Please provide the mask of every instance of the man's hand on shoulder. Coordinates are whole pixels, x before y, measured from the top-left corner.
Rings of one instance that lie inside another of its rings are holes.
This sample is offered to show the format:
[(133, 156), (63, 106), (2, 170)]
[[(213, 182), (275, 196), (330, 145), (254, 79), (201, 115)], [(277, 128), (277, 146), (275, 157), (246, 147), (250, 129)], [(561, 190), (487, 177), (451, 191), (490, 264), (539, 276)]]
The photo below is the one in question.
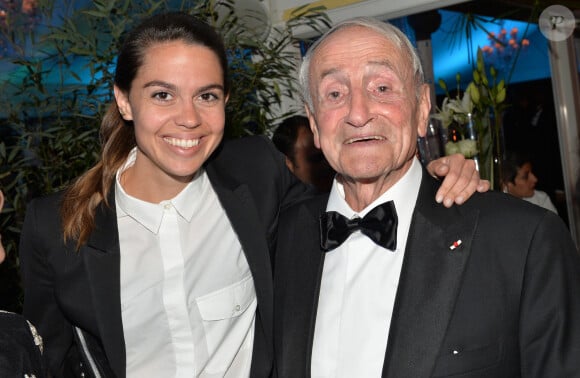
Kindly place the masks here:
[(437, 178), (444, 177), (441, 186), (436, 195), (436, 201), (447, 207), (451, 207), (455, 203), (459, 205), (463, 204), (475, 191), (482, 192), (487, 192), (490, 188), (490, 182), (480, 178), (479, 173), (476, 168), (475, 162), (471, 159), (466, 159), (462, 154), (455, 154), (437, 159), (431, 162), (427, 165), (427, 169), (431, 175)]

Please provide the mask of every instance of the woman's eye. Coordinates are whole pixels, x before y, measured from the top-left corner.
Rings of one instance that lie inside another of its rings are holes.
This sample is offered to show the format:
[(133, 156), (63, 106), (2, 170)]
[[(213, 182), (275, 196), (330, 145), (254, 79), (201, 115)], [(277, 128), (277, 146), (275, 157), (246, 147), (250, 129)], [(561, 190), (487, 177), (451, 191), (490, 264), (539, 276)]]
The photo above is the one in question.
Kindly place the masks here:
[(379, 92), (382, 93), (387, 92), (389, 88), (387, 87), (389, 86), (379, 86), (378, 89)]
[(171, 98), (171, 95), (167, 92), (157, 92), (153, 94), (153, 98), (161, 100), (167, 100)]
[(204, 101), (213, 101), (218, 99), (219, 97), (213, 93), (204, 93), (199, 97)]

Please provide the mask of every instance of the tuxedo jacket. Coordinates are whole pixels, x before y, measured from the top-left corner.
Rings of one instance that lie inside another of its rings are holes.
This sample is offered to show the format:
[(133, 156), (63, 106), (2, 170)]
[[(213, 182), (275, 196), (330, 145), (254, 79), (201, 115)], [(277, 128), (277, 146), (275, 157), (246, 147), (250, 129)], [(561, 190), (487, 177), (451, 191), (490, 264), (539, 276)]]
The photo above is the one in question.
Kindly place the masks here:
[[(64, 244), (59, 213), (61, 193), (32, 201), (29, 205), (21, 237), (20, 253), (24, 290), (24, 314), (38, 329), (45, 342), (45, 360), (54, 376), (79, 376), (81, 364), (95, 364), (105, 376), (125, 377), (126, 364), (121, 312), (120, 281), (120, 251), (113, 188), (109, 200), (110, 207), (102, 205), (96, 210), (95, 227), (87, 243), (75, 252), (75, 241)], [(272, 369), (272, 305), (273, 284), (270, 254), (274, 247), (280, 210), (295, 199), (304, 195), (307, 188), (286, 169), (283, 157), (266, 137), (249, 137), (222, 144), (206, 163), (205, 168), (214, 189), (241, 243), (252, 274), (258, 302), (255, 327), (255, 337), (251, 373), (251, 377), (267, 377)], [(88, 359), (84, 350), (91, 352)]]
[[(424, 172), (407, 242), (384, 359), (382, 376), (395, 378), (452, 377), (470, 378), (527, 377), (580, 377), (580, 258), (568, 230), (560, 219), (551, 212), (499, 192), (475, 193), (464, 205), (447, 208), (434, 202), (438, 184)], [(320, 247), (319, 216), (326, 208), (328, 195), (305, 201), (288, 209), (281, 217), (275, 266), (274, 335), (278, 377), (298, 378), (310, 376), (313, 339), (321, 278), (325, 256)], [(459, 239), (463, 243), (453, 250), (449, 247)]]

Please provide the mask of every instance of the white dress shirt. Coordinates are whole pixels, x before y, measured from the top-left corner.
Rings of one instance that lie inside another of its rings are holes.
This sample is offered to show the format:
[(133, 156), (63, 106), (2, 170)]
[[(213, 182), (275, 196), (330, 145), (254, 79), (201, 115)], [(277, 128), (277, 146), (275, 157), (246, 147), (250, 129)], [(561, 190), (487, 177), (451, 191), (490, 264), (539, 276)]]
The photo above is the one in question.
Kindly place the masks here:
[(326, 211), (336, 211), (351, 219), (356, 216), (363, 217), (376, 206), (393, 199), (398, 217), (397, 238), (397, 246), (394, 252), (379, 246), (359, 231), (354, 232), (341, 246), (326, 253), (323, 269), (313, 345), (311, 372), (313, 378), (326, 377), (380, 377), (384, 361), (390, 325), (411, 219), (419, 189), (422, 173), (420, 163), (415, 159), (409, 171), (391, 188), (359, 213), (352, 210), (345, 200), (343, 186), (335, 180), (331, 190)]
[(122, 319), (126, 350), (126, 377), (249, 377), (254, 335), (255, 312), (257, 301), (251, 273), (240, 243), (204, 171), (200, 170), (190, 184), (173, 199), (156, 204), (145, 202), (130, 196), (123, 189), (119, 180), (121, 173), (135, 162), (135, 149), (117, 175), (115, 193), (121, 255), (121, 291)]

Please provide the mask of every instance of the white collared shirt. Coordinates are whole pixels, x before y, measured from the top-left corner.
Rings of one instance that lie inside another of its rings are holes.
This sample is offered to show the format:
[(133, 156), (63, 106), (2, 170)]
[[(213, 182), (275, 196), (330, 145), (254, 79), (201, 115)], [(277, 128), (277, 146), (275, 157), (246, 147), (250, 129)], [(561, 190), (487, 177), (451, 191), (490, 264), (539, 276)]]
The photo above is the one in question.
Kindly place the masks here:
[(121, 256), (121, 291), (122, 319), (126, 350), (126, 377), (249, 377), (254, 335), (255, 312), (257, 301), (251, 273), (240, 243), (218, 199), (204, 170), (200, 170), (184, 190), (173, 199), (156, 204), (142, 201), (127, 194), (119, 183), (120, 174), (135, 162), (135, 153), (133, 149), (123, 168), (118, 171), (115, 189)]
[(327, 206), (327, 211), (336, 211), (351, 219), (356, 216), (363, 217), (376, 206), (390, 200), (394, 201), (398, 217), (397, 238), (397, 246), (394, 252), (379, 246), (359, 231), (355, 232), (339, 247), (326, 253), (323, 270), (314, 336), (311, 371), (313, 378), (328, 377), (380, 377), (384, 361), (390, 325), (408, 234), (422, 175), (420, 163), (415, 159), (409, 171), (391, 188), (358, 214), (345, 202), (344, 187), (334, 179)]

